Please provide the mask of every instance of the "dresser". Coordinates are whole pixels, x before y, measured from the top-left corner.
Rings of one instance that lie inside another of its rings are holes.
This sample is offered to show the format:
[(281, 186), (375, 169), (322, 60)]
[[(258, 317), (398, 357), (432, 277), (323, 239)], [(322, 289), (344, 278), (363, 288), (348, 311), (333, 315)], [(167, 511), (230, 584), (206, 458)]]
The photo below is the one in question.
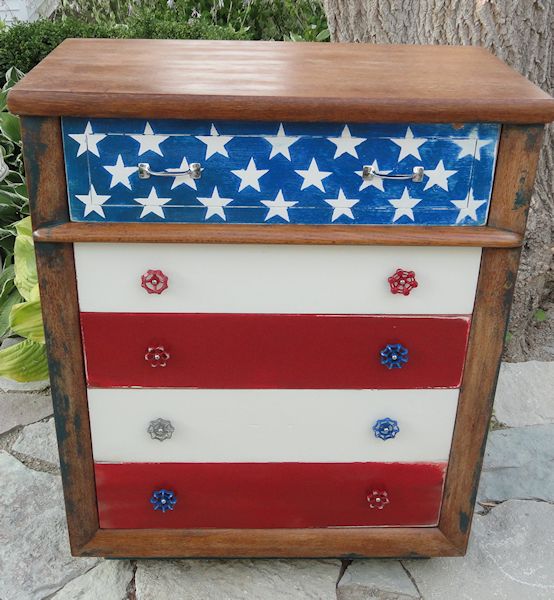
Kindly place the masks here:
[(455, 556), (465, 553), (544, 123), (554, 119), (554, 100), (481, 48), (209, 41), (67, 40), (10, 92), (8, 106), (22, 117), (23, 140), (71, 549), (75, 555), (118, 557), (351, 557)]

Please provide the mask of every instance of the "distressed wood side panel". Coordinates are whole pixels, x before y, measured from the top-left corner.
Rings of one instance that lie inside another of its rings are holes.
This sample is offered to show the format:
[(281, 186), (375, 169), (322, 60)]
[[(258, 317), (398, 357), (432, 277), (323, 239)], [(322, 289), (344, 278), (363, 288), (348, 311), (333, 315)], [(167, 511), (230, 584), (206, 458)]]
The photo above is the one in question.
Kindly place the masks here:
[[(519, 262), (520, 249), (488, 249), (483, 253), (464, 375), (462, 383), (439, 528), (461, 552), (465, 552), (468, 541), (496, 388), (497, 379)], [(543, 126), (504, 126), (501, 135), (489, 225), (512, 230), (519, 235), (524, 233), (542, 139)]]
[[(98, 520), (84, 369), (79, 320), (75, 270), (72, 244), (37, 243), (35, 248), (40, 289), (53, 403), (55, 416), (67, 518), (72, 552), (76, 554), (93, 536), (98, 528)], [(34, 228), (68, 219), (60, 125), (57, 118), (23, 118), (22, 125), (27, 180)]]

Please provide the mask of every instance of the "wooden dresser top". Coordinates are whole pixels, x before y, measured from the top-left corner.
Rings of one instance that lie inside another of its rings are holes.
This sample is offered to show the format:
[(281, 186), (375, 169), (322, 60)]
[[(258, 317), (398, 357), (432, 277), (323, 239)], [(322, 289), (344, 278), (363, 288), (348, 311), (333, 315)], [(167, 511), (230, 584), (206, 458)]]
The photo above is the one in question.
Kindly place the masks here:
[(472, 47), (270, 42), (71, 39), (65, 41), (26, 76), (9, 94), (8, 105), (15, 114), (45, 116), (135, 117), (299, 121), (432, 122), (487, 121), (515, 123), (540, 123), (554, 120), (554, 99), (482, 48)]

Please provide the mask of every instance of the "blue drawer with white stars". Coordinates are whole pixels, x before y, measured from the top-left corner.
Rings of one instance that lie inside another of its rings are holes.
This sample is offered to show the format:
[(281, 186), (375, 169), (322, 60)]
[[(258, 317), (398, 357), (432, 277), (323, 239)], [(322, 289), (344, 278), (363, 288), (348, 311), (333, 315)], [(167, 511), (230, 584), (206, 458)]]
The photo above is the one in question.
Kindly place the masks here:
[(487, 219), (500, 126), (493, 124), (374, 124), (176, 121), (172, 120), (62, 118), (63, 136), (71, 219), (75, 221), (277, 224), (485, 225)]

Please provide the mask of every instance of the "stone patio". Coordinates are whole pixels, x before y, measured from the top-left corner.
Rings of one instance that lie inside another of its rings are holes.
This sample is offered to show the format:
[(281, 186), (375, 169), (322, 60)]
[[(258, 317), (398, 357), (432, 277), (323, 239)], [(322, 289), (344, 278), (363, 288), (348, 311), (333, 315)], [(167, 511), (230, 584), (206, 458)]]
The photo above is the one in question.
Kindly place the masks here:
[(469, 550), (464, 558), (420, 560), (248, 560), (222, 560), (110, 561), (93, 558), (72, 558), (69, 552), (50, 401), (45, 384), (21, 386), (0, 380), (0, 600), (161, 600), (278, 600), (282, 599), (315, 600), (490, 600), (550, 600), (554, 599), (554, 362), (503, 363), (496, 400), (494, 428), (490, 433)]

